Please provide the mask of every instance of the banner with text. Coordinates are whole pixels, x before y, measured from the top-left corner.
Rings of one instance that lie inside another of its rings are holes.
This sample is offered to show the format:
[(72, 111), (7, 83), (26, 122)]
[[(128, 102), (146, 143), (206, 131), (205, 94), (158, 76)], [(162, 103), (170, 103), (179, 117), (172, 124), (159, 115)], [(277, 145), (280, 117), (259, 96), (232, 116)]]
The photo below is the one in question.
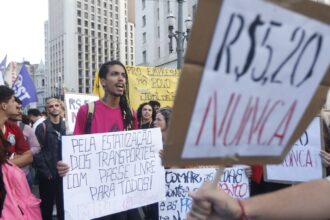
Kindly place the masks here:
[(321, 140), (320, 118), (316, 117), (311, 123), (300, 138), (296, 142), (292, 148), (287, 155), (282, 164), (276, 165), (267, 165), (265, 169), (266, 169), (266, 181), (278, 182), (302, 182), (311, 180), (315, 179), (319, 179), (323, 177), (322, 169), (323, 169), (320, 153), (321, 147), (322, 147)]
[[(247, 160), (258, 157), (265, 160), (279, 159), (291, 140), (296, 130), (297, 125), (308, 118), (303, 118), (305, 112), (317, 90), (329, 67), (330, 33), (330, 26), (319, 21), (283, 8), (268, 1), (254, 1), (237, 0), (233, 1), (225, 0), (222, 4), (203, 71), (196, 100), (181, 155), (183, 159), (210, 158), (219, 158), (243, 157)], [(250, 163), (254, 163), (258, 160), (250, 160)], [(183, 110), (190, 111), (186, 106)]]
[(68, 128), (67, 134), (71, 134), (73, 133), (76, 120), (76, 117), (79, 109), (81, 105), (98, 100), (99, 98), (98, 96), (85, 94), (71, 93), (65, 93), (64, 99), (66, 108), (66, 125)]
[(120, 132), (103, 133), (88, 135), (64, 136), (62, 140), (63, 146), (62, 151), (63, 161), (71, 166), (70, 171), (63, 179), (64, 203), (65, 219), (76, 219), (83, 220), (96, 218), (142, 206), (157, 202), (165, 199), (165, 173), (164, 169), (161, 165), (161, 160), (159, 156), (159, 151), (162, 147), (161, 133), (159, 128), (139, 130)]
[[(159, 202), (159, 220), (186, 219), (187, 212), (191, 209), (192, 199), (188, 196), (188, 192), (197, 190), (205, 182), (213, 181), (216, 170), (215, 168), (198, 168), (194, 169), (167, 169), (165, 174), (166, 194), (166, 201)], [(243, 166), (236, 166), (234, 167), (226, 168), (222, 177), (218, 185), (221, 188), (232, 197), (241, 199), (249, 197), (249, 183)]]
[(130, 101), (132, 108), (136, 110), (141, 103), (147, 102), (151, 100), (155, 100), (160, 102), (162, 107), (166, 107), (167, 106), (172, 107), (176, 93), (176, 90), (180, 74), (180, 71), (176, 69), (164, 68), (147, 67), (139, 66), (126, 66), (128, 74), (129, 79)]

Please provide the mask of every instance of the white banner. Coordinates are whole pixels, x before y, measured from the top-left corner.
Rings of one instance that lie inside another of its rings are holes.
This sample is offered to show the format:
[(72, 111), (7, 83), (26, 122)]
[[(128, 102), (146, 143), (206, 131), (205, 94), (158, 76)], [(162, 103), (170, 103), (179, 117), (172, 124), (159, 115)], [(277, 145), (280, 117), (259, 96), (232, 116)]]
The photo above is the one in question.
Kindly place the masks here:
[(164, 179), (165, 172), (159, 157), (159, 151), (162, 147), (162, 142), (161, 133), (159, 128), (152, 129), (105, 133), (88, 135), (64, 136), (62, 140), (63, 145), (62, 149), (63, 161), (71, 166), (70, 172), (63, 179), (65, 220), (75, 219), (80, 220), (91, 219), (111, 214), (154, 203), (165, 199), (165, 183)]
[[(166, 190), (166, 201), (159, 202), (159, 220), (163, 220), (186, 219), (187, 212), (191, 209), (192, 199), (188, 196), (188, 192), (197, 190), (205, 182), (213, 181), (216, 169), (212, 168), (199, 168), (195, 169), (170, 169), (166, 170), (165, 178)], [(241, 199), (249, 197), (250, 194), (249, 189), (249, 183), (243, 166), (238, 166), (234, 167), (226, 168), (222, 177), (218, 185), (221, 188), (231, 196), (235, 198), (239, 198)]]
[(321, 141), (320, 118), (316, 117), (311, 123), (307, 129), (300, 138), (294, 145), (287, 155), (282, 164), (278, 165), (267, 165), (266, 168), (267, 177), (266, 180), (274, 182), (278, 181), (283, 182), (303, 182), (315, 179), (319, 179), (322, 178), (322, 163), (320, 155), (321, 145)]
[(68, 129), (67, 134), (72, 134), (73, 133), (77, 115), (79, 109), (81, 105), (98, 100), (100, 98), (94, 95), (83, 94), (73, 93), (65, 93), (64, 100), (66, 108), (66, 125)]

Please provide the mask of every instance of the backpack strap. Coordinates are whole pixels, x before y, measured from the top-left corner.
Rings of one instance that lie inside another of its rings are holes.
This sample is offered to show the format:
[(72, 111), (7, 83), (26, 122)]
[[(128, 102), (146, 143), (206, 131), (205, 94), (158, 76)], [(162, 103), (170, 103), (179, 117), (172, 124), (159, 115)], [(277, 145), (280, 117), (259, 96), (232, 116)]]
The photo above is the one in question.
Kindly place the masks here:
[(90, 134), (91, 132), (91, 126), (92, 120), (94, 116), (95, 108), (95, 102), (89, 102), (88, 104), (87, 102), (88, 110), (86, 118), (85, 129), (85, 134)]

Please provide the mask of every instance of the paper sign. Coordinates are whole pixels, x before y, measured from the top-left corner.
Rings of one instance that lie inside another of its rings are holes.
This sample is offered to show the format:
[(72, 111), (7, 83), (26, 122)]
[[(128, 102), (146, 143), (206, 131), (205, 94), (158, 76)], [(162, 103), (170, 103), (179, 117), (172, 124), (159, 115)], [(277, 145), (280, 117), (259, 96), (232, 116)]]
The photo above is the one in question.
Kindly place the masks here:
[(161, 133), (159, 128), (119, 132), (104, 133), (88, 135), (64, 136), (62, 140), (63, 145), (62, 149), (63, 161), (71, 166), (70, 172), (63, 179), (65, 220), (75, 219), (84, 220), (96, 218), (142, 206), (164, 200), (165, 196), (164, 168), (161, 166), (161, 162), (159, 156), (159, 151), (162, 147), (162, 142)]
[(65, 93), (64, 99), (66, 108), (66, 125), (68, 128), (68, 134), (72, 134), (73, 133), (76, 120), (76, 117), (79, 109), (81, 105), (83, 105), (87, 103), (95, 101), (99, 99), (99, 97), (92, 95), (83, 94), (71, 93)]
[(264, 157), (281, 156), (314, 95), (329, 66), (330, 34), (330, 26), (265, 1), (228, 0), (223, 3), (210, 47), (200, 86), (185, 140), (182, 155), (183, 159), (226, 157), (240, 156), (251, 157)]
[(319, 118), (315, 118), (300, 138), (294, 145), (287, 155), (283, 162), (279, 165), (266, 165), (266, 181), (277, 182), (303, 182), (311, 180), (323, 178), (323, 168), (321, 159), (320, 152), (322, 148), (321, 137), (320, 120)]
[[(188, 192), (198, 190), (204, 182), (209, 182), (213, 181), (216, 169), (210, 168), (200, 168), (198, 169), (170, 169), (166, 170), (165, 178), (166, 188), (166, 201), (159, 202), (159, 220), (186, 219), (187, 214), (191, 208), (192, 204), (192, 199), (188, 196)], [(221, 188), (232, 197), (242, 199), (249, 197), (249, 182), (247, 176), (246, 176), (244, 167), (237, 166), (235, 167), (226, 168), (222, 177), (218, 185), (219, 188)]]
[(139, 66), (126, 66), (128, 74), (129, 80), (129, 90), (130, 102), (133, 109), (137, 110), (141, 103), (148, 102), (152, 100), (159, 101), (162, 107), (172, 107), (175, 97), (178, 82), (180, 74), (180, 71), (176, 69), (166, 68), (145, 67)]

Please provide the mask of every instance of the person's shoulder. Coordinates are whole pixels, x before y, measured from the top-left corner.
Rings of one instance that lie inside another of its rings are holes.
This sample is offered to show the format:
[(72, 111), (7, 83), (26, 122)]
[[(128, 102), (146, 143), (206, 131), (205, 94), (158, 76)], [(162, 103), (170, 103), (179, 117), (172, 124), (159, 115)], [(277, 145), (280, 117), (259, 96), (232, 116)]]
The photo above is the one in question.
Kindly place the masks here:
[(8, 121), (5, 122), (6, 129), (11, 130), (19, 130), (20, 129), (18, 125), (15, 123)]

